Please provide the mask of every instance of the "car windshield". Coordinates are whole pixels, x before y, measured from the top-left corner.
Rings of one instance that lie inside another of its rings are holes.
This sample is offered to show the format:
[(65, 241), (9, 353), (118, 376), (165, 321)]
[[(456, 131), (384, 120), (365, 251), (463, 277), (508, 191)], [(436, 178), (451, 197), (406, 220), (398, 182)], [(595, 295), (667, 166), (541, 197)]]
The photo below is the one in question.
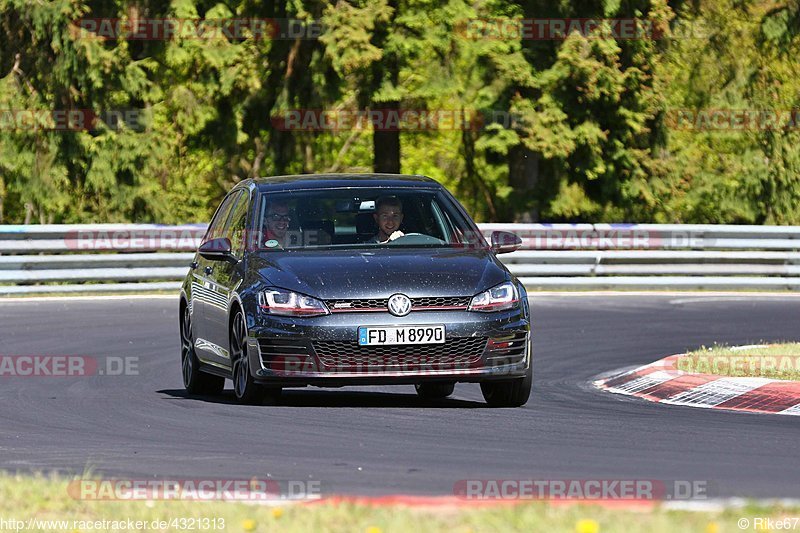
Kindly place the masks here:
[(453, 201), (440, 191), (432, 190), (347, 188), (342, 189), (302, 190), (282, 192), (266, 192), (261, 194), (254, 229), (259, 241), (258, 248), (267, 251), (318, 248), (441, 247), (464, 246), (485, 246), (485, 242), (473, 224), (456, 209)]

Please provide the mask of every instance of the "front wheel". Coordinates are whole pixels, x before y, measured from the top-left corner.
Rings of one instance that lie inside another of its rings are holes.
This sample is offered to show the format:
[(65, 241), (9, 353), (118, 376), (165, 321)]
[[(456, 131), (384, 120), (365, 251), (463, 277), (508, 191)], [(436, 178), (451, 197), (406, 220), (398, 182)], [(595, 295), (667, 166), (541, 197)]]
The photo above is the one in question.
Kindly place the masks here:
[(524, 377), (511, 380), (495, 381), (489, 381), (481, 383), (480, 385), (483, 396), (488, 405), (492, 407), (519, 407), (527, 403), (530, 395), (533, 375), (531, 362)]
[(238, 309), (231, 324), (230, 339), (230, 352), (232, 363), (232, 378), (235, 397), (240, 403), (257, 405), (262, 404), (269, 400), (276, 401), (280, 394), (280, 389), (268, 389), (255, 382), (250, 370), (247, 346), (247, 332), (243, 313)]
[(180, 331), (181, 345), (181, 357), (183, 384), (187, 392), (191, 394), (206, 395), (216, 395), (221, 393), (224, 388), (225, 378), (205, 373), (199, 369), (200, 365), (195, 352), (191, 324), (191, 318), (188, 307), (184, 307), (181, 318), (181, 327)]

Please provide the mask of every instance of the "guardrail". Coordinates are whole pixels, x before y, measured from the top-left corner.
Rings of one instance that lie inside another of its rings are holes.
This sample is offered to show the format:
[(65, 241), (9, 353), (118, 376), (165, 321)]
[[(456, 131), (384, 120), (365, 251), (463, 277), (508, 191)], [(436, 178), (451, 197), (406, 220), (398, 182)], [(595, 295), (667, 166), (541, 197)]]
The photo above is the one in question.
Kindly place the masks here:
[[(483, 224), (479, 227), (487, 237), (495, 230), (510, 231), (522, 237), (523, 245), (519, 251), (499, 257), (530, 288), (651, 289), (749, 289), (800, 290), (800, 226), (671, 225), (633, 224)], [(176, 290), (206, 229), (204, 224), (175, 226), (117, 224), (0, 226), (0, 295), (54, 292), (118, 292), (152, 290)]]

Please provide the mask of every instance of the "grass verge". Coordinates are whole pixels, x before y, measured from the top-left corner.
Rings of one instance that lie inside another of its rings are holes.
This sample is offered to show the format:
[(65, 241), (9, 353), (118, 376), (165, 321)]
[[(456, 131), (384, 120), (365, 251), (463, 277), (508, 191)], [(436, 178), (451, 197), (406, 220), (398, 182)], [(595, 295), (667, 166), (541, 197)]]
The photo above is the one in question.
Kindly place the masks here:
[[(437, 508), (379, 507), (349, 503), (332, 504), (322, 503), (275, 506), (251, 505), (243, 503), (174, 501), (87, 501), (74, 499), (68, 492), (69, 479), (38, 476), (16, 476), (0, 474), (0, 531), (130, 531), (127, 520), (144, 522), (143, 531), (221, 531), (230, 532), (305, 531), (378, 533), (387, 532), (456, 532), (536, 531), (592, 533), (617, 532), (631, 533), (641, 531), (655, 533), (681, 531), (707, 533), (742, 530), (740, 520), (747, 520), (749, 530), (766, 530), (767, 522), (760, 528), (757, 519), (777, 521), (799, 527), (800, 508), (756, 505), (718, 511), (679, 511), (657, 508), (650, 511), (615, 510), (593, 505), (550, 505), (545, 502), (531, 502), (518, 505), (468, 508), (458, 507)], [(17, 520), (24, 524), (22, 528), (17, 528)], [(153, 522), (164, 522), (155, 527)]]

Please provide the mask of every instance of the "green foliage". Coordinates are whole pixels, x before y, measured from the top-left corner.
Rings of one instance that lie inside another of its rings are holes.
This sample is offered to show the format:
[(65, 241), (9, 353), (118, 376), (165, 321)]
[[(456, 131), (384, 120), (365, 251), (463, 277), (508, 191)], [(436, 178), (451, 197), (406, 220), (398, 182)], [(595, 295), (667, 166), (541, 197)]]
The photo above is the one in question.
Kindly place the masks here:
[[(717, 130), (675, 117), (702, 115), (713, 110), (790, 111), (800, 109), (800, 2), (705, 0), (694, 2), (594, 0), (585, 3), (485, 0), (278, 0), (274, 2), (175, 0), (55, 0), (47, 2), (0, 0), (0, 223), (132, 221), (169, 223), (207, 220), (220, 198), (234, 183), (252, 176), (307, 172), (370, 172), (376, 153), (372, 130), (286, 131), (274, 127), (270, 119), (292, 109), (353, 111), (390, 105), (458, 117), (470, 126), (401, 132), (401, 171), (430, 175), (450, 187), (478, 220), (619, 221), (800, 224), (800, 125)], [(254, 33), (234, 38), (221, 34), (201, 38), (183, 33), (169, 40), (101, 39), (78, 24), (79, 19), (104, 17), (130, 22), (142, 19), (294, 19), (321, 24), (320, 37), (268, 39)], [(521, 18), (633, 18), (649, 21), (655, 33), (636, 39), (610, 38), (608, 24), (593, 35), (570, 34), (565, 40), (532, 40), (509, 34), (480, 36), (465, 30), (476, 20), (509, 22)], [(21, 112), (35, 113), (45, 124), (55, 111), (91, 110), (100, 117), (89, 129), (20, 126)], [(129, 121), (120, 123), (109, 117), (112, 111), (130, 112)]]
[(376, 22), (381, 23), (388, 22), (393, 11), (385, 0), (364, 3), (363, 7), (352, 5), (345, 0), (327, 6), (323, 16), (322, 21), (327, 30), (320, 38), (321, 42), (325, 45), (325, 55), (339, 75), (345, 75), (370, 66), (375, 62), (380, 61), (383, 55), (383, 50), (371, 43)]

